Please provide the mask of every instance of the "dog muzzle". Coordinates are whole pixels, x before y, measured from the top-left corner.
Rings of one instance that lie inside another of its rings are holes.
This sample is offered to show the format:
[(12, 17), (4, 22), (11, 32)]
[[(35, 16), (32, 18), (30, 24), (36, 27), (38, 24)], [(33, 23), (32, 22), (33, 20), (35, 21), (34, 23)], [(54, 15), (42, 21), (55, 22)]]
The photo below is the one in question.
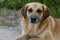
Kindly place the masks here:
[(38, 23), (39, 21), (39, 17), (35, 16), (31, 16), (30, 19), (30, 23)]

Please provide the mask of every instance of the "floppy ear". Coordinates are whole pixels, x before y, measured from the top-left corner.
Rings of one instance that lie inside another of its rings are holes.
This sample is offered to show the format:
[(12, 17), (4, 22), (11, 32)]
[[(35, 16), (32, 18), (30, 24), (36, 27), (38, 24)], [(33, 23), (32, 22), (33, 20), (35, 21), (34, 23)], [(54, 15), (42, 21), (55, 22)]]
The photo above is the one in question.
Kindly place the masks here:
[(46, 8), (43, 8), (43, 20), (44, 20), (49, 17), (50, 13), (50, 11), (48, 7), (44, 7)]
[(27, 7), (23, 6), (25, 7), (22, 7), (20, 11), (23, 17), (26, 18), (27, 16)]

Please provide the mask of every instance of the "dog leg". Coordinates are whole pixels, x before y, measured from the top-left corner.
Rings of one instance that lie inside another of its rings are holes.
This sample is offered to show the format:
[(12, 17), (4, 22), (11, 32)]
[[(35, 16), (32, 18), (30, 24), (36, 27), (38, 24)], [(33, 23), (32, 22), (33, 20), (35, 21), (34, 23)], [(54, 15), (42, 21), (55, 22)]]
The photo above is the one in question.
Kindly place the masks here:
[(42, 40), (39, 38), (31, 38), (28, 40)]
[(21, 36), (15, 39), (16, 40), (29, 40), (29, 36), (27, 35), (21, 35)]

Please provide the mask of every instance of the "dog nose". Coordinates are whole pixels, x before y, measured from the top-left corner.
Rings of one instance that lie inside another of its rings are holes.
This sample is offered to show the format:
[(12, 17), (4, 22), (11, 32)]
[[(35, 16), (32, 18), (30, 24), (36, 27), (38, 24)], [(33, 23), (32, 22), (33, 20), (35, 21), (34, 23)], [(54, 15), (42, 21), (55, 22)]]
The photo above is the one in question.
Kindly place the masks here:
[(31, 23), (36, 23), (37, 17), (35, 16), (31, 16), (30, 19)]
[(32, 21), (36, 21), (36, 18), (31, 18)]

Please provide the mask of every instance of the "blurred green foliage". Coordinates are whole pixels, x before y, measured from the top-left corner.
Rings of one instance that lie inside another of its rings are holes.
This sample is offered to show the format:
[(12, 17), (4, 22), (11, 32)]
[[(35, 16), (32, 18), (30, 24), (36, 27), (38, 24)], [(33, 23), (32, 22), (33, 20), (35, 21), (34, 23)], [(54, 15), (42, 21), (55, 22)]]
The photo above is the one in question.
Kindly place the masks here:
[(51, 11), (51, 15), (54, 17), (60, 18), (60, 0), (0, 0), (0, 8), (4, 7), (8, 7), (6, 8), (17, 10), (24, 6), (26, 3), (33, 2), (39, 2), (45, 4), (49, 7)]

